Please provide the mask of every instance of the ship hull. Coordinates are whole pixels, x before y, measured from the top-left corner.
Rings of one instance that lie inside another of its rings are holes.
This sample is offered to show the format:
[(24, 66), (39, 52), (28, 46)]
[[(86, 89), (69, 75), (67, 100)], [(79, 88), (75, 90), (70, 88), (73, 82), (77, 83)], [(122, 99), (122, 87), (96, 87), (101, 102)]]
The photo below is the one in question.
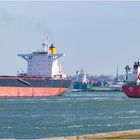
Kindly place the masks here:
[(135, 98), (140, 98), (140, 86), (133, 86), (127, 85), (123, 85), (122, 87), (123, 91), (128, 97)]
[(63, 80), (65, 79), (57, 80), (44, 78), (26, 77), (13, 77), (9, 76), (11, 77), (0, 77), (0, 98), (9, 97), (42, 97), (57, 96), (62, 94), (67, 91), (70, 85), (70, 80)]
[(53, 96), (57, 96), (62, 94), (68, 90), (67, 88), (42, 88), (36, 87), (38, 88), (32, 87), (0, 87), (0, 97), (4, 97), (2, 98), (7, 97), (46, 97)]

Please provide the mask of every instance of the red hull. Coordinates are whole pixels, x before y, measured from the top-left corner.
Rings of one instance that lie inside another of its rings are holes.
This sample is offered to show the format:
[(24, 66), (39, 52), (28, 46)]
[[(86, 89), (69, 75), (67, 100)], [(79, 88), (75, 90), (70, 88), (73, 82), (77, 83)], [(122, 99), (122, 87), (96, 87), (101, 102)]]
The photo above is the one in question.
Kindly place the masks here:
[(0, 97), (44, 97), (53, 96), (57, 96), (62, 94), (68, 90), (67, 88), (46, 88), (30, 87), (0, 87)]
[(136, 86), (124, 85), (122, 88), (124, 93), (129, 97), (136, 98), (140, 98), (140, 86)]

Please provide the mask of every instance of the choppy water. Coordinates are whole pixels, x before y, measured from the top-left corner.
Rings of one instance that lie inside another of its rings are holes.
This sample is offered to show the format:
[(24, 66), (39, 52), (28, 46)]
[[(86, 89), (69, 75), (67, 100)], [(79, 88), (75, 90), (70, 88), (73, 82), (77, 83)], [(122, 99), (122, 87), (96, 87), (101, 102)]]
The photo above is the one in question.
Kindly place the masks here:
[(68, 92), (60, 96), (56, 97), (42, 98), (28, 98), (0, 99), (0, 138), (18, 138), (16, 139), (22, 138), (26, 139), (37, 138), (51, 137), (71, 135), (90, 134), (92, 133), (113, 131), (135, 129), (140, 128), (140, 99), (134, 99), (128, 98), (125, 94), (120, 92), (108, 93), (84, 93)]

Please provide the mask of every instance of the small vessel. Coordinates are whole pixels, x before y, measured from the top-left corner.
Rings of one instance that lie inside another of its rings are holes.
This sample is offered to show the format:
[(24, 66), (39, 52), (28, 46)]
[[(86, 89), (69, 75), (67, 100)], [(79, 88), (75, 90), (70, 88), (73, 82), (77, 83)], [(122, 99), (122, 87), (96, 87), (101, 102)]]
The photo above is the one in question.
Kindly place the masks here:
[(69, 87), (71, 82), (63, 72), (61, 68), (60, 64), (58, 64), (58, 59), (63, 56), (64, 56), (64, 54), (58, 53), (57, 54), (56, 49), (52, 43), (50, 47), (49, 48), (47, 41), (43, 41), (42, 45), (43, 49), (40, 51), (35, 51), (31, 53), (23, 54), (18, 54), (19, 57), (21, 57), (26, 60), (27, 64), (27, 73), (20, 73), (19, 72), (17, 76), (0, 76), (0, 97), (42, 97), (55, 96), (60, 95), (67, 91)]
[(100, 81), (96, 81), (96, 82), (92, 80), (91, 82), (88, 78), (87, 80), (87, 75), (82, 68), (80, 71), (76, 71), (76, 81), (74, 82), (73, 89), (72, 91), (75, 92), (104, 92), (115, 91), (107, 85), (107, 82), (105, 85), (105, 82), (102, 86), (102, 84)]
[(73, 86), (74, 90), (72, 91), (78, 91), (76, 92), (80, 91), (79, 92), (83, 91), (87, 91), (88, 89), (88, 82), (86, 76), (86, 74), (82, 68), (80, 72), (77, 70), (76, 73), (76, 81), (75, 81)]
[(125, 78), (124, 85), (122, 87), (123, 92), (129, 97), (136, 98), (140, 98), (140, 62), (138, 61), (139, 62), (135, 62), (133, 66), (133, 71), (131, 71), (131, 67), (130, 66), (126, 66), (125, 68), (126, 72), (126, 76)]

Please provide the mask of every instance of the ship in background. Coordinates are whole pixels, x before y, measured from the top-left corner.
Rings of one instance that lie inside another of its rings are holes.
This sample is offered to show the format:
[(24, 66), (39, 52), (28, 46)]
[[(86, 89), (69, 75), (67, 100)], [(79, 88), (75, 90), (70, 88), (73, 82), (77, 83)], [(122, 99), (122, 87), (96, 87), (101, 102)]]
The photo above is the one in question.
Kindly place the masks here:
[(93, 79), (91, 80), (90, 81), (87, 77), (88, 75), (82, 68), (80, 71), (76, 71), (76, 81), (75, 79), (73, 86), (73, 90), (71, 91), (77, 92), (75, 91), (88, 92), (95, 92), (93, 91), (98, 92), (115, 92), (122, 91), (122, 86), (123, 82), (119, 79), (118, 70), (118, 65), (117, 68), (117, 72), (116, 76), (113, 81), (110, 82), (102, 79), (103, 80), (98, 80), (94, 81)]
[(133, 71), (132, 71), (130, 66), (127, 65), (125, 68), (126, 72), (126, 75), (124, 85), (122, 87), (124, 93), (129, 97), (136, 98), (140, 98), (140, 62), (138, 61), (139, 62), (135, 62), (133, 66)]
[(77, 70), (76, 73), (76, 79), (74, 83), (73, 88), (74, 90), (72, 91), (78, 91), (76, 92), (81, 91), (88, 91), (90, 87), (90, 84), (88, 84), (87, 74), (85, 73), (83, 69), (79, 70), (81, 71)]
[(109, 87), (114, 91), (122, 91), (123, 81), (124, 83), (124, 78), (122, 79), (119, 78), (118, 68), (118, 64), (117, 66), (117, 71), (116, 76), (113, 80), (112, 83), (110, 83)]
[(49, 48), (47, 41), (43, 41), (42, 45), (43, 49), (40, 51), (35, 51), (31, 53), (23, 54), (19, 54), (17, 55), (21, 57), (27, 61), (27, 73), (20, 73), (16, 76), (0, 76), (0, 97), (42, 97), (55, 96), (60, 95), (67, 91), (71, 83), (71, 82), (63, 72), (60, 64), (58, 64), (58, 59), (63, 56), (64, 56), (64, 54), (58, 53), (57, 54), (56, 49), (52, 43), (50, 47)]
[(102, 83), (101, 81), (97, 81), (89, 80), (87, 77), (88, 74), (86, 73), (85, 72), (82, 68), (80, 71), (76, 71), (76, 81), (74, 83), (73, 87), (74, 91), (73, 89), (74, 93), (75, 91), (84, 92), (92, 92), (97, 91), (95, 92), (101, 91), (105, 92), (106, 91), (111, 91), (111, 87), (110, 89), (107, 83)]

